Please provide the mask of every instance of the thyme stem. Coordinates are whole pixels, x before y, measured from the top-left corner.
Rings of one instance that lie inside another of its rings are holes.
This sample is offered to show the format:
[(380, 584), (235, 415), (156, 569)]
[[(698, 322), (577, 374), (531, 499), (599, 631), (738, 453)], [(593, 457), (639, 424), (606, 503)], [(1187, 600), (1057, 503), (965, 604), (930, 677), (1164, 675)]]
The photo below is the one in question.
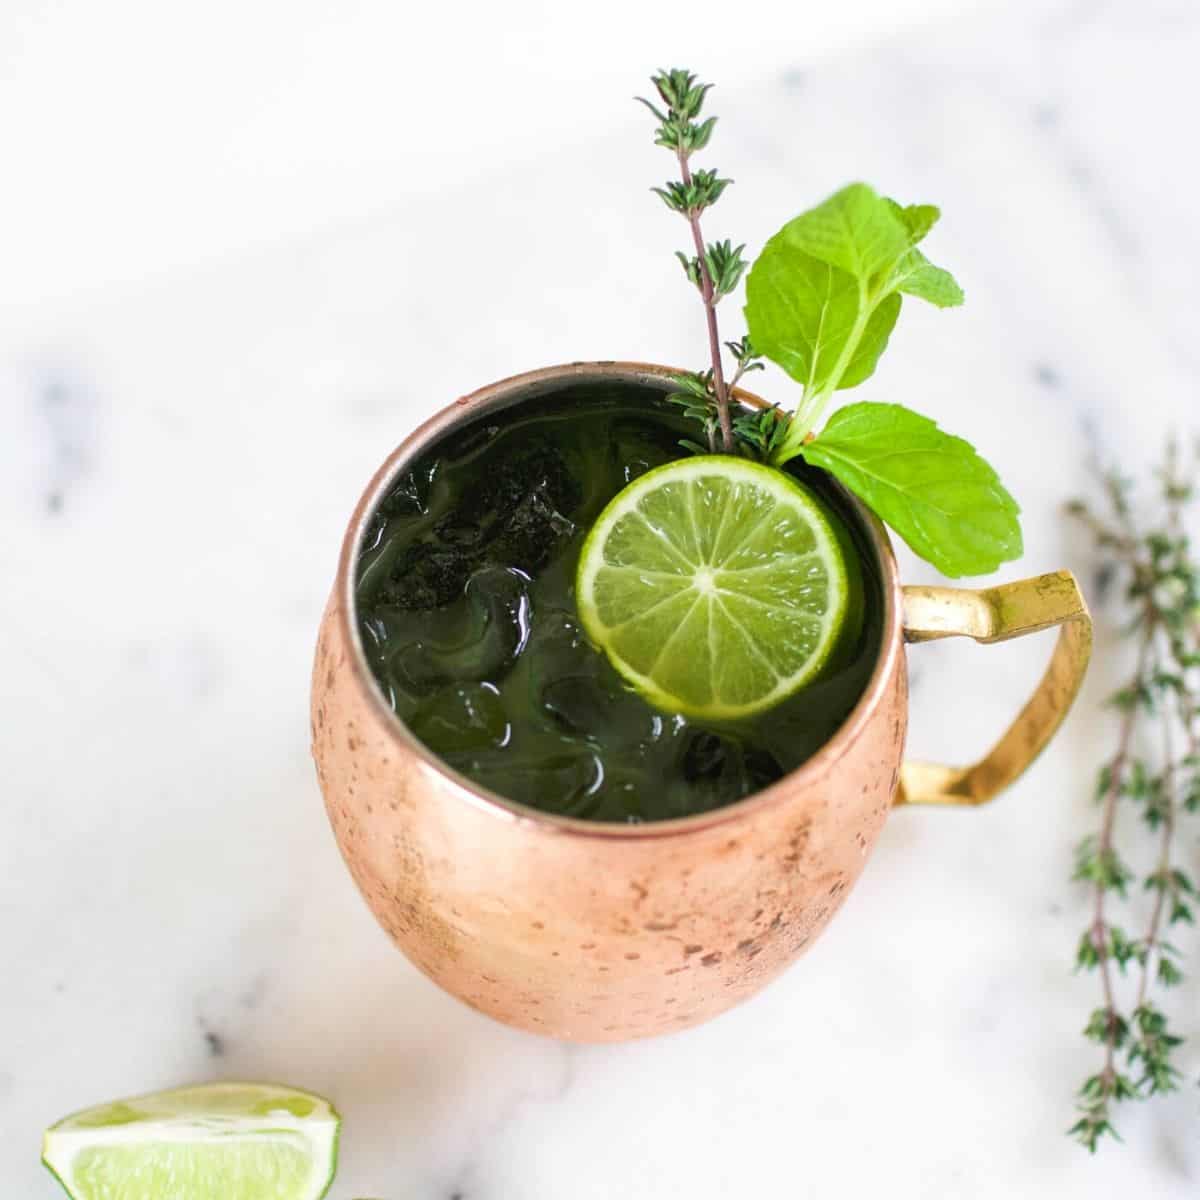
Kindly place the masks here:
[[(717, 297), (707, 259), (698, 210), (690, 209), (686, 215), (692, 234), (701, 283), (701, 295), (705, 310), (710, 353), (713, 375), (713, 388), (723, 451), (730, 454), (733, 450), (733, 430), (730, 411), (728, 390), (725, 381), (716, 313)], [(693, 186), (687, 150), (681, 145), (676, 152), (682, 181), (687, 189)]]
[[(1106, 918), (1105, 904), (1109, 885), (1102, 877), (1095, 882), (1091, 934), (1093, 946), (1096, 952), (1107, 1016), (1107, 1030), (1104, 1042), (1105, 1059), (1102, 1075), (1110, 1087), (1116, 1075), (1115, 1059), (1119, 1027), (1109, 950), (1109, 928)], [(1126, 708), (1122, 716), (1118, 737), (1118, 749), (1111, 762), (1109, 781), (1103, 801), (1103, 812), (1098, 844), (1098, 858), (1103, 862), (1111, 860), (1114, 853), (1114, 839), (1117, 804), (1122, 793), (1140, 706), (1133, 704)], [(1148, 626), (1140, 642), (1137, 665), (1131, 686), (1137, 690), (1145, 676), (1154, 640), (1154, 627)]]
[(1153, 958), (1158, 947), (1162, 919), (1168, 892), (1167, 882), (1172, 867), (1172, 843), (1175, 831), (1176, 797), (1176, 777), (1178, 762), (1175, 756), (1173, 722), (1169, 715), (1165, 715), (1161, 723), (1165, 767), (1162, 779), (1162, 819), (1157, 870), (1162, 882), (1157, 891), (1143, 944), (1145, 952), (1135, 1004), (1135, 1011), (1142, 1009), (1146, 1001), (1150, 984)]

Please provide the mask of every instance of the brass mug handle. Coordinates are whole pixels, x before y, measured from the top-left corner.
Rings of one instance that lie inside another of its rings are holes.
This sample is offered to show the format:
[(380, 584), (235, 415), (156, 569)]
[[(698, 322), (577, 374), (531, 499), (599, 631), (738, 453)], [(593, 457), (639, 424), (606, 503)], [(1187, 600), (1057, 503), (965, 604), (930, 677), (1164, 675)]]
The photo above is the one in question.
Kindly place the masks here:
[(963, 635), (982, 643), (1002, 641), (1057, 626), (1061, 630), (1050, 664), (1036, 691), (1003, 736), (980, 761), (968, 767), (951, 767), (934, 763), (906, 762), (902, 765), (895, 804), (977, 805), (985, 803), (1018, 778), (1041, 752), (1066, 716), (1082, 684), (1092, 649), (1092, 623), (1084, 598), (1072, 572), (1060, 571), (980, 590), (943, 587), (907, 586), (903, 588), (905, 642), (913, 643)]

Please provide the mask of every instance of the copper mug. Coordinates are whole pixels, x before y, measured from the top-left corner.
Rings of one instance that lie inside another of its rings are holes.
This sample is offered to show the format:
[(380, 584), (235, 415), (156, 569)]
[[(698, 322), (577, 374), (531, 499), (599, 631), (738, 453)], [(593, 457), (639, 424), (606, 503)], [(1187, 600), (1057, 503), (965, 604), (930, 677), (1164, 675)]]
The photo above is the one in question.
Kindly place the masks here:
[[(1040, 752), (1063, 720), (1080, 686), (1091, 650), (1091, 621), (1076, 580), (1066, 571), (981, 589), (901, 586), (888, 536), (874, 515), (855, 503), (884, 583), (882, 650), (865, 691), (838, 733), (801, 767), (765, 789), (727, 807), (686, 818), (636, 825), (596, 823), (543, 813), (509, 801), (458, 775), (418, 741), (391, 711), (366, 664), (354, 614), (355, 565), (364, 528), (398, 476), (437, 439), (483, 413), (505, 409), (576, 382), (622, 381), (661, 393), (671, 388), (669, 369), (641, 364), (593, 363), (548, 368), (501, 381), (460, 399), (420, 427), (390, 455), (365, 490), (348, 527), (317, 647), (312, 692), (313, 751), (330, 821), (350, 872), (379, 922), (412, 961), (446, 991), (503, 1023), (574, 1041), (618, 1041), (678, 1030), (706, 1021), (757, 992), (795, 960), (824, 930), (857, 879), (892, 808), (899, 804), (981, 804), (1015, 780)], [(1028, 703), (986, 757), (967, 768), (902, 761), (908, 718), (905, 644), (961, 635), (989, 644), (1052, 627), (1060, 630), (1049, 668)]]

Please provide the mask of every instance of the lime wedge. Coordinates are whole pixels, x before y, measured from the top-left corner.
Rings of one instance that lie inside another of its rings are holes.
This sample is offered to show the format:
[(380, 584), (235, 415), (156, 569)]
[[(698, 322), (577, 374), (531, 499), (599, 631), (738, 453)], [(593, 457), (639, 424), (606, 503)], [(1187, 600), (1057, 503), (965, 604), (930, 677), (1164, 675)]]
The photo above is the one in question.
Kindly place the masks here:
[(104, 1105), (72, 1115), (52, 1126), (44, 1136), (43, 1161), (74, 1200), (319, 1200), (328, 1189), (335, 1171), (340, 1118), (330, 1104), (320, 1097), (284, 1087), (242, 1083), (227, 1083), (184, 1088)]
[(730, 721), (766, 710), (815, 679), (831, 659), (850, 610), (847, 562), (841, 543), (821, 500), (791, 477), (766, 466), (728, 455), (687, 458), (647, 472), (619, 493), (604, 510), (584, 543), (577, 573), (577, 608), (585, 631), (627, 681), (657, 707), (701, 720)]

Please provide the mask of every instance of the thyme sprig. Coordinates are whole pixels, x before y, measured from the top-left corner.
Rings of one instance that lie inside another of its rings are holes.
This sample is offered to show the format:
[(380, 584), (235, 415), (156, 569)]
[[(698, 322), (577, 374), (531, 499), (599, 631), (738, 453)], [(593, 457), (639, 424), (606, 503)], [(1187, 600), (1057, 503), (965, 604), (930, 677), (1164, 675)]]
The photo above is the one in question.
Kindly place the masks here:
[[(1115, 752), (1099, 770), (1096, 795), (1101, 808), (1099, 830), (1078, 846), (1074, 877), (1093, 889), (1092, 915), (1075, 952), (1077, 968), (1098, 973), (1103, 1004), (1090, 1014), (1083, 1036), (1102, 1047), (1101, 1069), (1086, 1080), (1078, 1096), (1079, 1117), (1069, 1132), (1092, 1153), (1106, 1136), (1118, 1137), (1112, 1118), (1115, 1105), (1176, 1090), (1183, 1078), (1175, 1054), (1182, 1041), (1155, 1000), (1158, 993), (1182, 983), (1181, 950), (1164, 935), (1172, 926), (1192, 924), (1195, 885), (1183, 863), (1178, 844), (1181, 816), (1200, 812), (1200, 567), (1184, 525), (1184, 511), (1195, 497), (1200, 464), (1200, 441), (1186, 457), (1173, 439), (1158, 476), (1161, 511), (1157, 520), (1144, 527), (1134, 513), (1134, 484), (1115, 470), (1101, 475), (1106, 512), (1100, 514), (1084, 501), (1072, 501), (1067, 510), (1090, 530), (1103, 558), (1102, 577), (1121, 581), (1129, 614), (1123, 632), (1136, 643), (1134, 675), (1110, 699), (1119, 714)], [(1113, 918), (1114, 903), (1127, 900), (1136, 874), (1117, 846), (1118, 816), (1135, 812), (1154, 844), (1152, 868), (1143, 877), (1141, 892), (1154, 895), (1141, 935), (1132, 935)], [(1136, 979), (1130, 1008), (1122, 1007), (1118, 993), (1124, 977)]]
[[(743, 257), (744, 245), (734, 246), (729, 240), (705, 244), (700, 225), (700, 216), (718, 200), (731, 180), (720, 177), (714, 169), (691, 169), (690, 156), (708, 145), (716, 122), (714, 115), (699, 121), (701, 110), (711, 85), (697, 82), (696, 76), (684, 69), (657, 72), (651, 80), (666, 110), (643, 98), (637, 98), (659, 121), (654, 142), (675, 154), (681, 178), (652, 189), (670, 209), (686, 218), (692, 235), (694, 253), (675, 252), (690, 282), (699, 290), (705, 310), (710, 353), (710, 368), (680, 379), (685, 410), (704, 426), (709, 450), (715, 449), (718, 430), (722, 451), (729, 453), (735, 450), (735, 435), (715, 310), (721, 299), (736, 289), (748, 265)], [(702, 395), (696, 392), (697, 385), (705, 388)]]

